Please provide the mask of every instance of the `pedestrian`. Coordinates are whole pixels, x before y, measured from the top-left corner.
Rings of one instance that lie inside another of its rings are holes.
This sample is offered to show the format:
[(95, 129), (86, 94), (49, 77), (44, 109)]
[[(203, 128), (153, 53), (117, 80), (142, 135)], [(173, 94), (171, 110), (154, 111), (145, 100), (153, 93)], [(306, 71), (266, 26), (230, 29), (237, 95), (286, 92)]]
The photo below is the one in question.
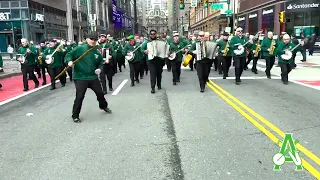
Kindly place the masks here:
[[(73, 66), (73, 79), (75, 84), (76, 92), (76, 97), (73, 105), (72, 116), (74, 122), (79, 123), (81, 122), (79, 116), (81, 109), (83, 100), (85, 96), (87, 89), (88, 88), (92, 89), (96, 95), (99, 103), (99, 108), (107, 113), (111, 114), (111, 110), (108, 108), (108, 104), (104, 96), (98, 76), (101, 72), (103, 67), (104, 62), (101, 53), (96, 49), (89, 52), (88, 51), (93, 48), (97, 48), (96, 44), (99, 37), (95, 34), (88, 34), (86, 38), (86, 43), (82, 44), (77, 47), (70, 52), (66, 54), (65, 58), (65, 62), (69, 67)], [(87, 54), (75, 64), (73, 62), (87, 51)]]
[(8, 49), (7, 47), (7, 52), (8, 52), (10, 56), (10, 60), (13, 60), (13, 51), (14, 51), (13, 47), (9, 44)]
[(1, 53), (0, 54), (0, 72), (4, 72), (3, 69), (3, 61)]

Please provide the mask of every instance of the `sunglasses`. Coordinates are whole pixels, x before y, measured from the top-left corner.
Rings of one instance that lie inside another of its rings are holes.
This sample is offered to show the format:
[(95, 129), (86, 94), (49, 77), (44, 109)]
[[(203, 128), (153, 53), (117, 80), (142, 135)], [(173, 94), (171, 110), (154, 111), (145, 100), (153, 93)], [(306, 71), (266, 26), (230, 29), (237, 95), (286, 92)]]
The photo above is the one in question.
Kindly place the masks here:
[(157, 35), (155, 33), (151, 33), (150, 35)]

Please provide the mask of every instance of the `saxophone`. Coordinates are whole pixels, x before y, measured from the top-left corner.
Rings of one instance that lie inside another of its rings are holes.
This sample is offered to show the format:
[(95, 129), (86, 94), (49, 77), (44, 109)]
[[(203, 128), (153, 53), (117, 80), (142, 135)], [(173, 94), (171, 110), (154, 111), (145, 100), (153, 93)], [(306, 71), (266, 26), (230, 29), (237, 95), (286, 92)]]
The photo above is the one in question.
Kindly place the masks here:
[(229, 50), (229, 42), (227, 42), (226, 47), (225, 45), (223, 56), (227, 56), (227, 54)]
[(275, 42), (276, 41), (272, 40), (270, 48), (270, 50), (269, 54), (272, 55), (273, 55), (275, 48)]
[(39, 51), (39, 56), (38, 57), (39, 65), (42, 65), (43, 62), (42, 57), (42, 50), (40, 46)]
[(258, 40), (255, 51), (254, 56), (254, 57), (258, 57), (259, 53), (261, 50), (261, 48), (260, 41)]

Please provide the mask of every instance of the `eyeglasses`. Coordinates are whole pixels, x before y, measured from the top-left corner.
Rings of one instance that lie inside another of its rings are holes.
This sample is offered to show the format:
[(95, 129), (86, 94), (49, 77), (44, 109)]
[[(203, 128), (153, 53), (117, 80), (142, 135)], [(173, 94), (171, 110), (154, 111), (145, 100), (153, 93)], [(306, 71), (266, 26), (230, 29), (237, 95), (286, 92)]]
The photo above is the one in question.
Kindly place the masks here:
[(151, 33), (150, 35), (157, 35), (155, 33)]

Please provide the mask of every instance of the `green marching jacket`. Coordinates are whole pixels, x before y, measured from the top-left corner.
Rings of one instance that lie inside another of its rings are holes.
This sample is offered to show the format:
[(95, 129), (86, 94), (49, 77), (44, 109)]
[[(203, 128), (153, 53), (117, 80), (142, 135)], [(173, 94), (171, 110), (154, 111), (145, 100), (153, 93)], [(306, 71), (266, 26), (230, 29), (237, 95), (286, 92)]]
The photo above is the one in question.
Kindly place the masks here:
[[(102, 56), (98, 50), (94, 49), (86, 55), (75, 64), (73, 68), (73, 79), (76, 80), (97, 80), (99, 75), (95, 74), (95, 70), (98, 69), (102, 70), (103, 68), (103, 64), (104, 62)], [(75, 48), (70, 52), (66, 54), (65, 58), (65, 62), (67, 65), (70, 61), (74, 61), (82, 55), (87, 51), (92, 48), (92, 47), (87, 44), (82, 44), (84, 45), (80, 45)]]
[(125, 56), (128, 54), (126, 53), (132, 52), (136, 49), (137, 49), (134, 53), (134, 57), (132, 61), (129, 61), (129, 63), (141, 63), (143, 56), (142, 52), (141, 52), (140, 48), (138, 48), (141, 44), (139, 43), (135, 43), (133, 46), (128, 43), (126, 44), (125, 45), (122, 52), (123, 56)]

